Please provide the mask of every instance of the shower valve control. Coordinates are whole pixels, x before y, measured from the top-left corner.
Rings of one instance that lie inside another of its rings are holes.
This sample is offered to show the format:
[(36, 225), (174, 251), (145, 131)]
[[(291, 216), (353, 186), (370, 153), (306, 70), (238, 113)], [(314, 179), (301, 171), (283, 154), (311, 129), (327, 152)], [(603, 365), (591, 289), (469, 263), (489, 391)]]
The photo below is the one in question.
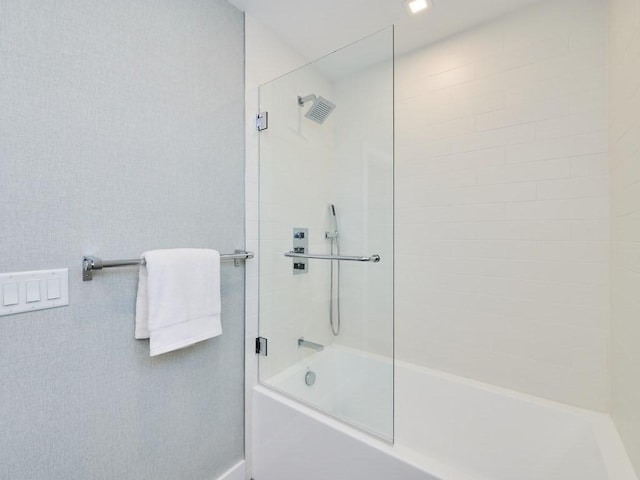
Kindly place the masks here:
[[(308, 228), (293, 228), (293, 243), (292, 248), (293, 252), (303, 254), (308, 251)], [(308, 272), (308, 259), (293, 259), (293, 275), (304, 274)]]

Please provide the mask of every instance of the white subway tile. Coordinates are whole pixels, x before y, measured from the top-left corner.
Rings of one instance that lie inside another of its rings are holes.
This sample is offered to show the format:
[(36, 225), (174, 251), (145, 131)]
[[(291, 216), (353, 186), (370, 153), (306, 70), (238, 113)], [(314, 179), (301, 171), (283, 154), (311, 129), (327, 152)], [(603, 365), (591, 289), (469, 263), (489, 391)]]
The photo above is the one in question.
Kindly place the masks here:
[(452, 102), (444, 107), (438, 115), (445, 120), (449, 118), (455, 118), (494, 111), (504, 107), (504, 92), (500, 91), (460, 101)]
[(606, 153), (608, 150), (608, 135), (606, 130), (601, 130), (603, 131), (594, 132), (587, 134), (573, 137), (575, 155), (586, 155)]
[(541, 61), (536, 64), (536, 79), (540, 80), (548, 78), (560, 78), (564, 76), (575, 77), (578, 75), (586, 75), (590, 74), (603, 75), (606, 71), (606, 49), (602, 46), (601, 48), (592, 50), (578, 50), (562, 56), (551, 58)]
[(571, 95), (571, 114), (588, 112), (594, 110), (598, 110), (605, 111), (608, 107), (608, 99), (606, 93), (603, 88), (596, 88), (592, 89), (575, 89)]
[(509, 243), (508, 258), (524, 260), (558, 261), (595, 262), (606, 264), (608, 263), (609, 251), (608, 242), (604, 241), (573, 241), (574, 233), (574, 222), (571, 222), (568, 229), (570, 233), (569, 238), (564, 241), (559, 241), (562, 239), (552, 239), (549, 241), (535, 241), (530, 239)]
[(536, 128), (533, 124), (504, 128), (471, 134), (458, 137), (452, 147), (454, 153), (465, 152), (479, 150), (525, 143), (532, 141), (535, 136)]
[(550, 119), (567, 115), (570, 113), (570, 103), (568, 99), (554, 99), (550, 101), (543, 101), (531, 104), (523, 104), (484, 114), (478, 115), (477, 120), (477, 129), (480, 131), (512, 126)]
[(545, 140), (539, 140), (523, 144), (515, 145), (506, 147), (506, 163), (512, 163), (528, 162), (558, 158), (570, 157), (575, 154), (575, 140), (571, 137), (564, 137)]
[[(479, 238), (478, 240), (461, 242), (448, 242), (448, 251), (451, 256), (463, 258), (506, 258), (507, 252), (507, 248), (510, 242), (506, 239), (495, 238), (489, 239), (483, 239)], [(483, 224), (479, 223), (478, 228)]]
[(571, 239), (571, 221), (506, 221), (504, 222), (490, 222), (478, 223), (477, 228), (478, 238), (481, 240), (520, 240), (567, 241)]
[(537, 187), (534, 181), (529, 183), (519, 183), (488, 185), (480, 185), (472, 187), (466, 187), (458, 189), (454, 192), (450, 192), (449, 202), (456, 204), (481, 204), (501, 202), (522, 202), (535, 199), (537, 195)]
[(556, 78), (554, 81), (546, 81), (526, 82), (514, 85), (504, 91), (505, 97), (505, 106), (510, 107), (542, 101), (547, 101), (551, 99), (565, 99), (569, 96), (572, 89), (568, 82), (558, 82)]
[(422, 79), (418, 82), (422, 88), (428, 91), (432, 91), (465, 83), (475, 79), (475, 65), (471, 63), (447, 71), (426, 77)]
[(529, 82), (533, 82), (532, 78), (535, 76), (535, 65), (530, 65), (522, 67), (493, 75), (481, 78), (457, 85), (452, 87), (451, 92), (453, 100), (463, 100), (485, 95), (506, 90), (509, 88)]
[(541, 60), (562, 55), (568, 53), (568, 39), (566, 34), (560, 34), (521, 46), (516, 49), (508, 49), (502, 54), (489, 59), (485, 59), (479, 62), (477, 70), (478, 77), (490, 75), (533, 64)]
[(464, 135), (475, 131), (475, 117), (469, 116), (443, 122), (432, 122), (426, 125), (419, 122), (415, 125), (397, 132), (396, 136), (399, 141), (413, 142), (416, 141), (436, 141), (448, 138)]
[(587, 219), (600, 219), (609, 217), (609, 199), (597, 197), (595, 198), (563, 199), (561, 200), (542, 200), (536, 201), (511, 203), (507, 205), (507, 218), (514, 220), (564, 220)]
[(594, 155), (586, 155), (575, 157), (571, 159), (572, 171), (572, 177), (597, 176), (607, 175), (609, 172), (609, 168), (608, 159), (606, 154), (598, 154)]
[(606, 130), (606, 110), (598, 109), (594, 111), (541, 121), (536, 124), (536, 139), (548, 139), (572, 136), (588, 133), (602, 132)]
[(528, 182), (539, 180), (549, 179), (568, 178), (571, 173), (571, 164), (570, 159), (555, 159), (541, 161), (507, 165), (483, 169), (479, 169), (477, 178), (478, 184), (490, 184), (505, 183)]
[(600, 197), (609, 197), (609, 175), (602, 175), (595, 177), (583, 177), (558, 180), (539, 181), (538, 186), (538, 198), (542, 200), (549, 199), (564, 199), (577, 198)]
[(574, 240), (581, 241), (608, 242), (611, 236), (611, 223), (609, 218), (604, 219), (588, 220), (574, 220), (572, 224), (572, 237)]

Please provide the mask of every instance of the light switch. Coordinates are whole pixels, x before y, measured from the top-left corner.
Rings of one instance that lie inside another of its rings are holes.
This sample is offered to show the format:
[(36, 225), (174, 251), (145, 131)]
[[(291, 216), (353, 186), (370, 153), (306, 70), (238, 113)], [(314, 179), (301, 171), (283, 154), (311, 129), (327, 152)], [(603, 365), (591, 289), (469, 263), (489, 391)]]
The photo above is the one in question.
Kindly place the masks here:
[(3, 305), (6, 306), (15, 305), (19, 303), (18, 296), (18, 283), (7, 283), (2, 286), (3, 296)]
[(50, 300), (57, 299), (61, 297), (60, 279), (49, 279), (47, 282), (47, 299)]
[(40, 302), (40, 281), (26, 281), (26, 303), (36, 302)]
[(13, 315), (25, 312), (32, 312), (45, 309), (61, 307), (69, 305), (69, 291), (68, 268), (61, 269), (0, 273), (0, 317), (7, 315)]

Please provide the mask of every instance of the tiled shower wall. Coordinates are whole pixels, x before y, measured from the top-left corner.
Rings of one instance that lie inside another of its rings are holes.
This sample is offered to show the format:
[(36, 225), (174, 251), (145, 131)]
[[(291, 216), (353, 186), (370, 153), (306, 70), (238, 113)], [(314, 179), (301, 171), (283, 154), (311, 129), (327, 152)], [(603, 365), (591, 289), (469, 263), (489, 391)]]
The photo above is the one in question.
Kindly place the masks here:
[(640, 0), (609, 0), (610, 121), (610, 152), (612, 203), (612, 339), (611, 347), (612, 385), (612, 414), (636, 470), (640, 472), (640, 414), (638, 408), (640, 404), (640, 302), (638, 298), (640, 285)]
[(397, 59), (396, 82), (396, 268), (396, 354), (399, 359), (571, 404), (604, 411), (607, 407), (609, 186), (607, 171), (606, 66), (606, 4), (603, 0), (543, 2)]
[[(607, 409), (607, 356), (609, 309), (609, 188), (607, 157), (606, 76), (606, 2), (566, 0), (541, 3), (396, 59), (396, 222), (396, 355), (399, 359), (548, 398), (599, 410)], [(247, 58), (265, 81), (305, 63), (280, 44), (269, 51), (274, 64), (259, 66), (265, 52)], [(257, 217), (257, 199), (248, 187), (248, 240), (253, 238)], [(248, 132), (248, 186), (258, 188), (250, 168), (257, 134)], [(250, 320), (254, 317), (257, 294), (248, 290)], [(282, 67), (271, 76), (264, 73)]]
[(325, 124), (321, 126), (304, 118), (303, 113), (310, 106), (300, 107), (296, 97), (314, 93), (332, 98), (330, 84), (318, 70), (306, 67), (260, 88), (260, 110), (269, 112), (269, 128), (260, 133), (260, 260), (260, 334), (268, 338), (270, 354), (260, 365), (263, 379), (269, 378), (314, 353), (312, 349), (298, 348), (297, 340), (301, 337), (327, 346), (334, 340), (326, 322), (329, 293), (329, 262), (308, 262), (306, 274), (293, 275), (293, 260), (284, 257), (284, 253), (293, 249), (293, 228), (307, 228), (308, 252), (325, 252), (328, 244), (323, 235), (328, 226), (327, 192), (332, 185), (333, 145), (333, 130)]

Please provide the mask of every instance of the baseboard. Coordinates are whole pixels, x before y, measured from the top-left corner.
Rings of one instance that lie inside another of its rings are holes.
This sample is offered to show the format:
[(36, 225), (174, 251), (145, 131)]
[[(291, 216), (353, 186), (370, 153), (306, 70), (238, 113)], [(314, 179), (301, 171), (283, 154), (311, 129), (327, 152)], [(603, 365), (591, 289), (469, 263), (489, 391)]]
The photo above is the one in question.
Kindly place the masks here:
[(220, 476), (217, 480), (245, 480), (245, 462), (243, 459), (234, 466)]

